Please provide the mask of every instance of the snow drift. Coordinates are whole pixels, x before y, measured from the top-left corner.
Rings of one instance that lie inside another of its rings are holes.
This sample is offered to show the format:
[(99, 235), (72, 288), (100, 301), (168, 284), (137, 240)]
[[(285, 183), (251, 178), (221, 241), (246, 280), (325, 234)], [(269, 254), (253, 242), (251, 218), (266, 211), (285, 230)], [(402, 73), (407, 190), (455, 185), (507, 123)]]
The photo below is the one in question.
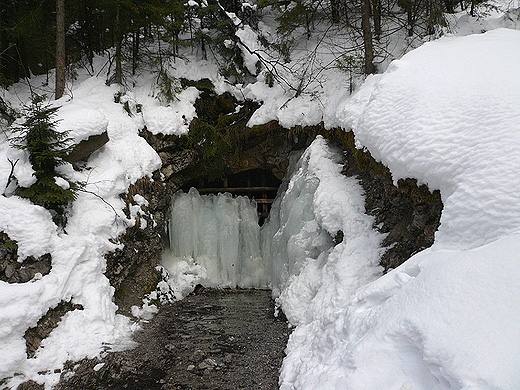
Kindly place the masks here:
[[(515, 70), (520, 62), (520, 32), (502, 29), (483, 34), (460, 38), (448, 37), (425, 45), (394, 62), (385, 74), (372, 77), (358, 93), (338, 110), (338, 121), (346, 127), (352, 126), (360, 147), (366, 147), (372, 155), (390, 168), (394, 178), (415, 177), (433, 189), (440, 188), (444, 203), (444, 212), (434, 246), (414, 256), (404, 264), (381, 278), (357, 290), (343, 307), (335, 308), (332, 300), (328, 300), (315, 311), (313, 320), (303, 326), (298, 326), (290, 339), (281, 377), (281, 389), (511, 389), (520, 387), (520, 238), (520, 182), (516, 177), (520, 167), (520, 75)], [(311, 301), (319, 300), (319, 292)]]

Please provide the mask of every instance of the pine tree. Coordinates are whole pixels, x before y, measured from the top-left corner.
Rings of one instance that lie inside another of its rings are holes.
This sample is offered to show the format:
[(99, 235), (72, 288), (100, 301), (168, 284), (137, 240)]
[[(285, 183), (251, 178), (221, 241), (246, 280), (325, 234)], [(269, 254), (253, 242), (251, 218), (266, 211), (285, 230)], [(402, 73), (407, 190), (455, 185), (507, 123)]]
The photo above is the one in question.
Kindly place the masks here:
[[(36, 182), (28, 188), (18, 187), (17, 195), (29, 199), (34, 203), (42, 206), (52, 211), (55, 222), (63, 226), (65, 220), (63, 216), (64, 210), (68, 203), (75, 199), (78, 189), (78, 184), (67, 179), (57, 172), (57, 167), (65, 163), (63, 159), (70, 150), (68, 132), (60, 132), (56, 130), (57, 121), (52, 119), (59, 107), (52, 107), (44, 103), (44, 96), (35, 96), (30, 107), (24, 113), (26, 118), (25, 122), (14, 129), (15, 137), (11, 139), (11, 144), (18, 149), (25, 150), (29, 153), (29, 159), (35, 172)], [(60, 184), (57, 184), (57, 178)]]

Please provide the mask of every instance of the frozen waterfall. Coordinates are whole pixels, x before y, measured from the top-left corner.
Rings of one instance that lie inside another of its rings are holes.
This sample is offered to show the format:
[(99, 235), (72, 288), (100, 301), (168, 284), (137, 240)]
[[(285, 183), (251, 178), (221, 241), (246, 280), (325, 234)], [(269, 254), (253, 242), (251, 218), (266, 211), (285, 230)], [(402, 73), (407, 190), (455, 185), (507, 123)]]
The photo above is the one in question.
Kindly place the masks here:
[[(200, 195), (195, 188), (186, 193), (179, 192), (173, 198), (169, 225), (170, 250), (164, 252), (163, 265), (169, 274), (168, 283), (176, 298), (181, 299), (198, 284), (211, 287), (271, 288), (293, 323), (300, 323), (308, 315), (303, 312), (327, 278), (337, 281), (346, 278), (345, 285), (358, 285), (380, 272), (378, 266), (381, 236), (372, 229), (373, 218), (364, 215), (364, 200), (361, 187), (356, 179), (341, 175), (340, 154), (319, 136), (303, 154), (296, 154), (291, 158), (287, 177), (281, 185), (266, 222), (260, 229), (255, 203), (243, 196), (233, 198), (230, 194)], [(370, 249), (370, 255), (359, 259), (351, 246), (366, 241), (362, 246)], [(341, 230), (344, 234), (344, 242), (335, 244), (332, 238)], [(349, 279), (353, 271), (364, 275)], [(352, 292), (346, 287), (344, 294)]]
[(233, 198), (229, 193), (214, 195), (200, 195), (194, 187), (187, 193), (179, 192), (173, 197), (169, 223), (170, 251), (166, 256), (166, 269), (184, 263), (181, 267), (189, 274), (194, 275), (194, 282), (210, 287), (268, 288), (267, 268), (260, 253), (260, 230), (255, 202), (243, 196)]

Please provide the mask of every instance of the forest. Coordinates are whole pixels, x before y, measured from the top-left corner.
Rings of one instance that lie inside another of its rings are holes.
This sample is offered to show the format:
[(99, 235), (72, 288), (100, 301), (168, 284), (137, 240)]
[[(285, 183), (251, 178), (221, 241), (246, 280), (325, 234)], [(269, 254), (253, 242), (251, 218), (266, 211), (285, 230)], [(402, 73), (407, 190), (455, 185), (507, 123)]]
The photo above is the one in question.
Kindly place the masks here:
[[(284, 82), (278, 69), (291, 61), (292, 50), (303, 40), (310, 40), (312, 34), (318, 32), (318, 45), (330, 36), (343, 35), (350, 47), (338, 47), (332, 66), (347, 67), (361, 74), (377, 73), (379, 64), (389, 56), (390, 37), (400, 34), (406, 37), (411, 46), (414, 40), (441, 34), (446, 15), (461, 10), (467, 10), (473, 15), (480, 0), (371, 0), (249, 0), (242, 2), (235, 0), (190, 0), (186, 2), (178, 0), (78, 0), (7, 0), (1, 2), (0, 19), (0, 85), (6, 87), (24, 78), (47, 73), (56, 68), (56, 99), (63, 95), (67, 80), (74, 80), (76, 67), (82, 67), (94, 73), (93, 60), (96, 55), (107, 55), (108, 61), (102, 72), (106, 73), (107, 84), (117, 83), (123, 85), (143, 69), (156, 71), (158, 84), (173, 84), (164, 64), (181, 56), (183, 46), (196, 51), (202, 59), (212, 57), (219, 63), (220, 73), (231, 82), (246, 82), (256, 71), (244, 65), (242, 50), (259, 53), (236, 35), (237, 29), (247, 25), (255, 32), (268, 56), (258, 55), (257, 72), (263, 68), (269, 70), (272, 81)], [(261, 27), (261, 19), (267, 14), (275, 18), (277, 28), (275, 36), (264, 34)], [(302, 85), (291, 85), (297, 95), (301, 93)]]

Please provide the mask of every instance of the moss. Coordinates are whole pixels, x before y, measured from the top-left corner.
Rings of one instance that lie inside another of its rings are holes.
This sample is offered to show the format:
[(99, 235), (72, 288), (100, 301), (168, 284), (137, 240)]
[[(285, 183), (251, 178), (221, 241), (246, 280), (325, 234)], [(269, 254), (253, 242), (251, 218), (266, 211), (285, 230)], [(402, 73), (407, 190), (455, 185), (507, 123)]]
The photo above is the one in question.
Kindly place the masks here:
[(203, 121), (214, 126), (216, 126), (220, 117), (228, 114), (234, 113), (236, 105), (236, 101), (232, 95), (228, 93), (221, 94), (223, 95), (205, 94), (195, 102), (195, 106), (199, 120)]
[(214, 178), (220, 176), (224, 171), (226, 158), (233, 150), (231, 146), (227, 141), (224, 134), (216, 129), (214, 126), (200, 119), (196, 118), (191, 123), (189, 133), (181, 138), (180, 141), (186, 148), (195, 150), (200, 157), (198, 164), (187, 171), (195, 170), (200, 172), (201, 177), (205, 176)]
[(348, 150), (354, 161), (356, 173), (351, 170), (350, 174), (358, 174), (364, 172), (369, 172), (377, 177), (392, 182), (392, 176), (390, 170), (384, 165), (373, 158), (367, 149), (358, 149), (355, 144), (355, 137), (353, 131), (345, 131), (339, 128), (336, 128), (321, 134), (327, 139), (344, 149)]
[(17, 254), (18, 249), (18, 245), (17, 242), (9, 238), (9, 236), (4, 232), (0, 232), (0, 244), (3, 244), (8, 250), (14, 254)]
[(181, 78), (180, 81), (183, 88), (194, 87), (198, 89), (200, 91), (208, 92), (212, 92), (214, 89), (214, 84), (208, 78), (204, 78), (199, 80), (190, 80), (185, 78)]
[(234, 113), (236, 114), (231, 114), (220, 116), (217, 121), (216, 128), (222, 130), (226, 130), (234, 124), (241, 119), (241, 117), (239, 113)]

